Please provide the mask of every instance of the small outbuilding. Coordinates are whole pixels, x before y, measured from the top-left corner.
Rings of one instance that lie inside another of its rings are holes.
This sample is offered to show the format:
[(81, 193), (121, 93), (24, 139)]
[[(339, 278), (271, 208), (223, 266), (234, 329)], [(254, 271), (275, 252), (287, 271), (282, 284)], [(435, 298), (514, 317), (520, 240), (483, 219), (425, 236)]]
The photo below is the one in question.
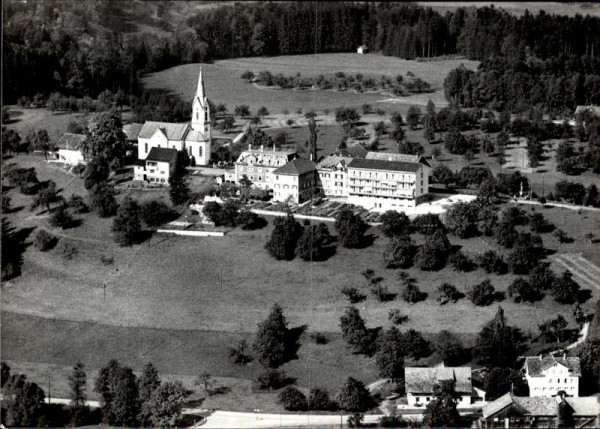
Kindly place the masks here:
[(357, 49), (357, 53), (360, 54), (365, 54), (369, 53), (369, 48), (365, 45), (360, 45)]
[(59, 139), (56, 144), (54, 155), (56, 160), (71, 165), (86, 164), (81, 150), (81, 146), (87, 137), (82, 134), (64, 133)]

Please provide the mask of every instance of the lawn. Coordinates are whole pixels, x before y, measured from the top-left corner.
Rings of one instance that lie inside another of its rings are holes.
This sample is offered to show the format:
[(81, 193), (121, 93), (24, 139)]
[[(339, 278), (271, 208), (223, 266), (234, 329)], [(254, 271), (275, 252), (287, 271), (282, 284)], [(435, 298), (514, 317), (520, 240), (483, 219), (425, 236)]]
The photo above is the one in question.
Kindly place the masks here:
[[(271, 220), (266, 228), (252, 232), (236, 230), (221, 238), (192, 238), (155, 235), (142, 244), (127, 248), (117, 247), (110, 234), (111, 220), (86, 214), (80, 227), (63, 231), (50, 228), (60, 239), (76, 245), (80, 252), (72, 261), (64, 260), (58, 248), (43, 253), (29, 246), (25, 252), (22, 276), (4, 284), (2, 294), (2, 332), (3, 358), (17, 362), (35, 362), (69, 366), (80, 358), (90, 369), (97, 369), (112, 357), (138, 369), (149, 359), (164, 373), (193, 375), (204, 369), (219, 377), (240, 379), (247, 390), (257, 366), (237, 367), (227, 362), (227, 347), (242, 337), (251, 341), (257, 324), (265, 318), (272, 304), (278, 301), (292, 327), (306, 327), (307, 331), (300, 338), (299, 358), (286, 364), (283, 369), (303, 387), (319, 385), (335, 391), (350, 373), (368, 383), (377, 378), (372, 360), (351, 354), (342, 343), (338, 321), (348, 303), (339, 291), (345, 286), (363, 287), (364, 281), (359, 271), (372, 267), (392, 293), (399, 293), (396, 271), (384, 269), (382, 255), (388, 240), (375, 229), (373, 246), (359, 250), (340, 248), (327, 262), (309, 263), (298, 260), (287, 262), (273, 260), (263, 248), (272, 230)], [(470, 286), (489, 278), (498, 291), (506, 291), (514, 275), (487, 275), (480, 269), (466, 275), (448, 268), (428, 273), (412, 268), (407, 271), (418, 280), (418, 286), (429, 295), (426, 301), (410, 305), (398, 300), (380, 304), (365, 290), (369, 298), (358, 306), (369, 327), (388, 327), (387, 313), (397, 307), (409, 319), (400, 329), (414, 328), (430, 336), (447, 328), (471, 339), (496, 312), (497, 304), (478, 308), (465, 298), (452, 305), (439, 306), (435, 300), (437, 287), (444, 282), (454, 283), (463, 293)], [(537, 208), (575, 239), (574, 243), (560, 246), (549, 233), (543, 236), (547, 247), (563, 252), (580, 252), (592, 262), (600, 264), (598, 244), (590, 245), (584, 234), (598, 229), (598, 217), (596, 213)], [(534, 304), (517, 304), (507, 300), (501, 303), (511, 323), (535, 334), (539, 323), (560, 313), (570, 321), (572, 306), (562, 306), (548, 297)], [(16, 157), (24, 165), (35, 165), (42, 180), (53, 179), (63, 188), (84, 195), (81, 180), (33, 156)], [(21, 227), (47, 226), (47, 220), (23, 209), (7, 214), (9, 219)], [(478, 238), (463, 240), (450, 236), (451, 243), (462, 247), (467, 254), (476, 255), (488, 249), (488, 245)], [(272, 396), (257, 395), (238, 406), (249, 410), (258, 403), (274, 404)], [(331, 341), (326, 345), (315, 345), (308, 335), (314, 331), (326, 332)], [(30, 206), (30, 197), (20, 196), (14, 188), (8, 193), (23, 206)], [(99, 261), (102, 254), (114, 256), (114, 264), (106, 266)], [(237, 402), (234, 395), (213, 399), (228, 404)], [(423, 238), (415, 234), (415, 238), (420, 244)]]
[[(414, 104), (425, 105), (430, 97), (439, 105), (445, 104), (442, 88), (444, 79), (450, 71), (462, 63), (470, 69), (476, 69), (478, 62), (466, 60), (448, 60), (432, 62), (419, 62), (374, 54), (364, 55), (350, 53), (244, 58), (218, 61), (213, 64), (187, 64), (150, 74), (143, 79), (147, 88), (164, 88), (180, 96), (185, 100), (191, 100), (196, 89), (198, 76), (198, 67), (202, 66), (206, 91), (210, 99), (218, 103), (225, 103), (231, 112), (236, 105), (248, 104), (252, 112), (265, 105), (272, 113), (280, 113), (286, 110), (294, 112), (299, 108), (306, 110), (334, 109), (340, 106), (359, 106), (365, 103), (376, 103), (386, 109), (405, 111), (408, 105)], [(259, 71), (268, 70), (275, 74), (294, 75), (298, 72), (305, 76), (315, 76), (319, 74), (332, 74), (339, 70), (348, 73), (361, 73), (366, 76), (379, 76), (383, 74), (394, 76), (412, 71), (415, 75), (432, 84), (437, 92), (398, 98), (369, 93), (310, 90), (279, 90), (259, 87), (245, 82), (239, 76), (246, 70)]]

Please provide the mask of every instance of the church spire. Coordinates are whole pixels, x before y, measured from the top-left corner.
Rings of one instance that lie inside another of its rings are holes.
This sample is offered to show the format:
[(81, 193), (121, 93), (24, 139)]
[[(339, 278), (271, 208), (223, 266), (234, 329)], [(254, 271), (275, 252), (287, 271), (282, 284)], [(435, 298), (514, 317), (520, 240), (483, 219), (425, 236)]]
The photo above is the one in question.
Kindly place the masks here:
[(199, 70), (199, 75), (197, 88), (196, 97), (198, 97), (202, 104), (204, 104), (205, 93), (204, 86), (202, 70), (201, 66)]

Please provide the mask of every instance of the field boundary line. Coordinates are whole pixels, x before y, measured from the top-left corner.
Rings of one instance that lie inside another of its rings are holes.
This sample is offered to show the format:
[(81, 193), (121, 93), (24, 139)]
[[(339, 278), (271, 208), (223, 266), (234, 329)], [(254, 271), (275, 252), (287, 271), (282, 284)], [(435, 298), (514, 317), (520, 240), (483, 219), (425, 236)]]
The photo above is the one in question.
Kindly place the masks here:
[(569, 259), (563, 255), (556, 256), (554, 255), (550, 257), (554, 261), (571, 271), (574, 276), (584, 283), (596, 289), (600, 290), (600, 287), (598, 279), (586, 272), (584, 267)]

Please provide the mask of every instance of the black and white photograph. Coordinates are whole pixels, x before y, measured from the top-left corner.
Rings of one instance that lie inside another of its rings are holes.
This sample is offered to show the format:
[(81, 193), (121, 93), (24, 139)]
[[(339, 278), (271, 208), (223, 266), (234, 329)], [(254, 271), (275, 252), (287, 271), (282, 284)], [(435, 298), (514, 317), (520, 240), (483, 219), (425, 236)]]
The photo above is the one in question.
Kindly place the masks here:
[(477, 2), (86, 0), (3, 0), (2, 5), (2, 98), (0, 349), (0, 428), (35, 427), (331, 428), (600, 428), (600, 2)]

